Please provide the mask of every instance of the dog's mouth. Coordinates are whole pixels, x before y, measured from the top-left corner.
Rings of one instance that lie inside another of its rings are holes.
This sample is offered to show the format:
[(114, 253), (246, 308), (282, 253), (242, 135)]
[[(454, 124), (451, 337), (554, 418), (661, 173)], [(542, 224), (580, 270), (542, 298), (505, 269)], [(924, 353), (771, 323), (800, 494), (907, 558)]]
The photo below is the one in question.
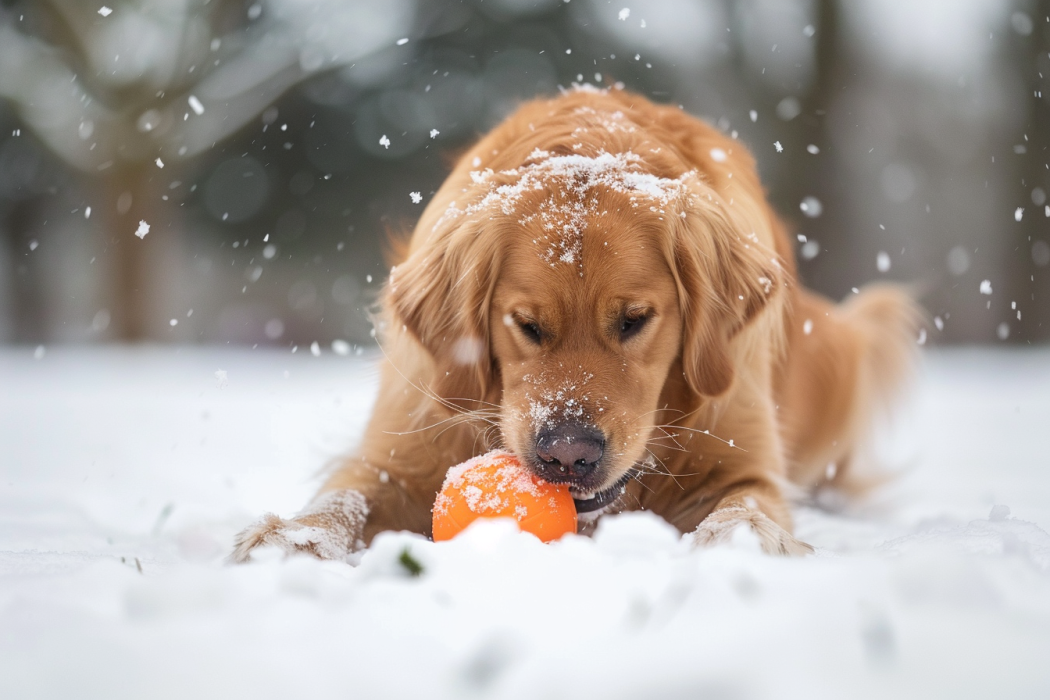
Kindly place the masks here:
[(627, 482), (637, 474), (637, 469), (631, 469), (609, 487), (600, 491), (584, 492), (574, 488), (569, 488), (578, 513), (587, 513), (597, 511), (613, 503), (625, 493)]

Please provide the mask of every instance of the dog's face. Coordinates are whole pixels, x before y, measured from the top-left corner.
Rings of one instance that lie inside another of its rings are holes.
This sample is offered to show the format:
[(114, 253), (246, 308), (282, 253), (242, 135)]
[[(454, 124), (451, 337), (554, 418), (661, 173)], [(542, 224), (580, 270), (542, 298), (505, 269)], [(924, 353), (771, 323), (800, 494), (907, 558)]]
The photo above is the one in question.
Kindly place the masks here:
[[(393, 333), (410, 332), (432, 357), (433, 372), (426, 389), (438, 395), (441, 404), (467, 410), (498, 407), (502, 443), (546, 480), (570, 483), (580, 511), (599, 509), (617, 496), (634, 468), (644, 464), (655, 426), (670, 421), (659, 402), (686, 394), (692, 402), (725, 392), (733, 380), (735, 355), (729, 342), (777, 293), (779, 270), (776, 254), (760, 241), (770, 239), (762, 194), (748, 157), (733, 155), (734, 144), (709, 129), (701, 133), (704, 153), (718, 151), (718, 157), (683, 158), (681, 152), (648, 140), (608, 153), (604, 147), (618, 135), (643, 139), (641, 128), (607, 130), (608, 119), (619, 120), (615, 112), (591, 132), (597, 143), (572, 143), (540, 148), (525, 141), (498, 151), (499, 167), (471, 170), (465, 158), (420, 221), (409, 256), (391, 275), (385, 306), (393, 312)], [(578, 110), (567, 120), (566, 130), (580, 118)]]
[(501, 386), (501, 427), (504, 443), (539, 475), (552, 482), (568, 482), (582, 509), (600, 507), (622, 487), (633, 467), (646, 459), (646, 444), (658, 416), (657, 403), (669, 371), (679, 354), (683, 329), (675, 277), (660, 243), (659, 221), (636, 220), (623, 211), (634, 213), (626, 197), (605, 191), (594, 197), (608, 206), (594, 207), (597, 217), (584, 223), (585, 232), (570, 261), (547, 255), (550, 233), (539, 220), (529, 221), (506, 240), (506, 248), (488, 311), (492, 353)]

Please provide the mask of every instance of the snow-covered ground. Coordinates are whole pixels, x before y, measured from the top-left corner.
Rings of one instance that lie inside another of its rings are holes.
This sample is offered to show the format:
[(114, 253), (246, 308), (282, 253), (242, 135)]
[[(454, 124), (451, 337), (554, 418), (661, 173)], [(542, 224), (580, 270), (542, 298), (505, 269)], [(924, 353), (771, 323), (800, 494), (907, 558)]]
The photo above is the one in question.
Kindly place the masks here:
[[(222, 565), (234, 533), (266, 510), (290, 515), (309, 499), (325, 461), (351, 447), (363, 427), (375, 388), (374, 358), (199, 349), (49, 349), (38, 361), (26, 348), (0, 350), (0, 698), (524, 698), (1049, 698), (1050, 676), (1050, 350), (938, 350), (929, 352), (918, 388), (882, 450), (906, 474), (872, 504), (839, 514), (799, 508), (797, 533), (819, 548), (817, 556), (792, 560), (763, 556), (742, 536), (731, 547), (691, 552), (668, 526), (644, 513), (606, 520), (593, 540), (575, 537), (547, 546), (503, 523), (489, 523), (439, 545), (405, 533), (380, 536), (358, 565), (272, 557), (241, 568)], [(425, 569), (416, 579), (398, 561), (405, 548)]]

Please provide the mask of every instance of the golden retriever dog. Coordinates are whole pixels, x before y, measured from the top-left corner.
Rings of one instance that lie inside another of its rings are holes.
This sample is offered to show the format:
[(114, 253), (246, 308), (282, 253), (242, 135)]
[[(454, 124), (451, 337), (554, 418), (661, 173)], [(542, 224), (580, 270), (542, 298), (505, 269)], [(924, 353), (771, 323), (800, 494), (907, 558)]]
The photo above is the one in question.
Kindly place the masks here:
[(702, 546), (724, 541), (738, 525), (751, 528), (765, 552), (803, 554), (811, 547), (793, 537), (788, 497), (830, 483), (850, 487), (852, 461), (873, 409), (898, 385), (912, 362), (919, 315), (909, 296), (889, 286), (870, 288), (838, 306), (803, 289), (797, 284), (792, 246), (784, 226), (766, 202), (753, 159), (742, 144), (673, 106), (658, 106), (631, 92), (584, 87), (525, 104), (465, 154), (427, 207), (383, 292), (376, 326), (385, 356), (378, 397), (358, 454), (339, 463), (308, 508), (290, 520), (269, 514), (238, 535), (232, 561), (246, 561), (261, 544), (338, 560), (365, 546), (382, 530), (404, 530), (430, 535), (432, 505), (449, 467), (498, 446), (511, 451), (544, 480), (569, 483), (585, 533), (602, 514), (631, 510), (652, 510)]

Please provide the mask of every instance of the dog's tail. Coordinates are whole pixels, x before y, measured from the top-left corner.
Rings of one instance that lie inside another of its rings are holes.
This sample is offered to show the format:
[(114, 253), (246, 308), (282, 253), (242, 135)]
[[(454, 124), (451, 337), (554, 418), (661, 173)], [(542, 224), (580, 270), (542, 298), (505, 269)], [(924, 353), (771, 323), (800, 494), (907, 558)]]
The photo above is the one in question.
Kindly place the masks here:
[(888, 480), (888, 474), (859, 463), (867, 460), (865, 449), (875, 420), (884, 417), (915, 368), (923, 313), (907, 289), (897, 286), (880, 284), (870, 286), (839, 306), (808, 292), (800, 291), (793, 315), (790, 344), (780, 402), (791, 480), (807, 491), (831, 485), (837, 493), (857, 497)]
[(847, 321), (863, 339), (859, 370), (863, 381), (871, 392), (870, 396), (885, 406), (895, 398), (898, 391), (914, 370), (920, 330), (923, 323), (923, 312), (906, 289), (889, 283), (866, 286), (861, 294), (854, 296), (842, 305), (842, 313)]
[(861, 453), (871, 436), (871, 429), (878, 420), (887, 418), (893, 405), (914, 374), (918, 357), (919, 339), (924, 323), (924, 313), (907, 288), (889, 284), (870, 285), (841, 305), (840, 310), (844, 322), (853, 330), (860, 342), (856, 344), (857, 354), (856, 379), (848, 438), (850, 444), (849, 467), (840, 470), (830, 482), (837, 490), (851, 496), (861, 495), (890, 480), (892, 475), (870, 464), (861, 464), (865, 456)]

